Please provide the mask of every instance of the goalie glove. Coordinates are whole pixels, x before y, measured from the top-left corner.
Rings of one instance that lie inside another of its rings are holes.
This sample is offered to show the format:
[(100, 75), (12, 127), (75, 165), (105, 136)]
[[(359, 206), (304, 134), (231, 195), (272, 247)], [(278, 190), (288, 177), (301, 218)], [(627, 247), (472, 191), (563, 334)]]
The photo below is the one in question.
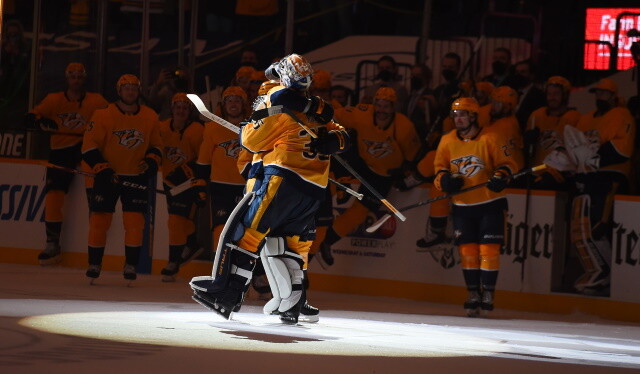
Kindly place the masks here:
[(592, 134), (588, 137), (585, 133), (574, 127), (567, 124), (564, 129), (564, 137), (565, 145), (568, 154), (576, 166), (575, 173), (588, 173), (597, 171), (599, 169), (600, 155), (597, 153), (600, 147), (598, 138)]
[(448, 171), (440, 171), (436, 176), (434, 183), (435, 187), (439, 190), (448, 193), (453, 193), (461, 190), (464, 184), (464, 178), (459, 174), (452, 174)]
[(318, 122), (322, 124), (325, 124), (332, 120), (334, 113), (333, 107), (318, 96), (314, 96), (309, 99), (309, 104), (307, 108), (305, 108), (304, 113)]
[(329, 155), (342, 152), (346, 149), (348, 140), (348, 135), (345, 131), (333, 130), (328, 132), (324, 131), (320, 131), (317, 136), (317, 138), (312, 138), (310, 146), (311, 149), (321, 154)]
[(499, 169), (495, 171), (493, 175), (489, 180), (487, 184), (487, 188), (492, 191), (497, 193), (503, 191), (507, 187), (509, 180), (509, 173), (503, 169)]

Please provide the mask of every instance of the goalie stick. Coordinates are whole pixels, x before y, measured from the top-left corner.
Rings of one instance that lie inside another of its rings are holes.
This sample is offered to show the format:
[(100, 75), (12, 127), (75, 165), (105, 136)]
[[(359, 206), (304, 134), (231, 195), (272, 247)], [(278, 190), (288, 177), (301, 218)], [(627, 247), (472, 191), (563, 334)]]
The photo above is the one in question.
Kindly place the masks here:
[[(398, 210), (405, 211), (413, 209), (421, 206), (430, 204), (436, 201), (446, 199), (452, 196), (460, 194), (480, 188), (485, 186), (490, 182), (487, 181), (455, 192), (440, 196), (424, 201), (416, 203), (403, 207)], [(379, 229), (392, 215), (386, 214), (364, 230), (369, 233), (372, 233)], [(511, 176), (510, 179), (515, 179), (523, 175), (530, 173), (539, 171), (545, 169), (547, 166), (544, 164), (537, 166), (523, 170)]]
[[(194, 105), (200, 114), (210, 120), (215, 122), (233, 132), (240, 135), (240, 129), (239, 127), (212, 113), (207, 109), (204, 103), (200, 98), (200, 97), (194, 94), (187, 94), (187, 96)], [(338, 182), (333, 179), (329, 178), (330, 182), (335, 184), (337, 187), (354, 196), (359, 200), (363, 200), (363, 195)], [(267, 108), (269, 115), (284, 113), (282, 106), (276, 106), (278, 107)]]
[[(42, 162), (41, 164), (46, 167), (63, 171), (80, 175), (91, 177), (95, 177), (95, 174), (83, 171), (54, 164), (47, 162)], [(187, 190), (192, 187), (192, 179), (190, 179), (178, 185), (173, 187), (169, 190), (169, 194), (173, 196), (177, 195)], [(123, 186), (130, 187), (142, 190), (146, 190), (149, 188), (145, 185), (124, 181), (126, 182), (120, 182)], [(156, 189), (155, 193), (166, 194), (165, 190)]]

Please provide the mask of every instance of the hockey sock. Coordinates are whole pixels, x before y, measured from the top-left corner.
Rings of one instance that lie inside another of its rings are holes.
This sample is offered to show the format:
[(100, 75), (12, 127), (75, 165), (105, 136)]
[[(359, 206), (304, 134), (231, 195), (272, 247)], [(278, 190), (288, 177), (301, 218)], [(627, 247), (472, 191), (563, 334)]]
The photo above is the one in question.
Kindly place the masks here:
[(126, 264), (134, 266), (138, 266), (137, 265), (139, 261), (139, 258), (142, 247), (143, 246), (133, 246), (125, 245), (125, 260)]
[(65, 192), (61, 190), (51, 190), (46, 193), (45, 199), (45, 220), (49, 222), (61, 222), (63, 219), (63, 208), (65, 196)]
[(144, 228), (145, 223), (145, 219), (142, 213), (138, 212), (134, 212), (125, 211), (123, 214), (123, 223), (125, 231), (125, 246), (137, 247), (142, 245)]
[(431, 232), (436, 233), (444, 232), (446, 228), (447, 224), (447, 221), (448, 217), (446, 216), (442, 217), (438, 217), (430, 216), (429, 219), (429, 223)]
[(495, 290), (495, 286), (497, 282), (498, 272), (498, 270), (488, 270), (482, 269), (481, 272), (481, 276), (480, 274), (481, 279), (482, 289), (486, 291), (493, 291)]
[(467, 290), (472, 291), (478, 291), (481, 283), (481, 273), (480, 269), (463, 269), (463, 274)]
[(62, 225), (62, 222), (47, 222), (49, 221), (45, 222), (46, 234), (47, 240), (46, 238), (47, 243), (53, 243), (57, 246), (59, 246), (59, 242)]
[(88, 261), (90, 265), (101, 265), (105, 249), (104, 247), (96, 247), (88, 246)]
[(169, 262), (178, 263), (182, 262), (181, 261), (181, 257), (184, 246), (185, 245), (170, 245), (169, 248)]

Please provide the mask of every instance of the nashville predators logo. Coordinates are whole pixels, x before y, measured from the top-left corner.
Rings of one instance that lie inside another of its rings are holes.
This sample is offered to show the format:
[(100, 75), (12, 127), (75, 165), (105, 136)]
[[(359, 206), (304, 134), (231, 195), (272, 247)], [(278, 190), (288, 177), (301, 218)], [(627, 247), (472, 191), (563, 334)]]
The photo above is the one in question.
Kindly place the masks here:
[(85, 125), (86, 121), (80, 113), (74, 112), (69, 113), (62, 113), (58, 115), (62, 122), (62, 126), (71, 129), (76, 129), (81, 127)]
[(130, 149), (134, 148), (143, 143), (144, 143), (143, 133), (141, 131), (134, 129), (126, 129), (124, 130), (114, 131), (113, 134), (119, 137), (119, 144), (124, 146)]
[(176, 165), (181, 164), (188, 159), (187, 158), (187, 157), (181, 149), (177, 147), (164, 147), (164, 153), (166, 157), (172, 164)]
[(481, 170), (485, 168), (485, 164), (481, 159), (476, 156), (470, 155), (471, 156), (466, 156), (450, 161), (453, 165), (457, 166), (459, 173), (467, 177), (471, 177), (477, 174)]
[(222, 143), (217, 144), (221, 147), (225, 149), (225, 152), (228, 157), (237, 158), (239, 157), (239, 154), (241, 150), (241, 147), (239, 142), (237, 139), (233, 139)]
[(381, 142), (373, 141), (365, 139), (362, 139), (366, 146), (367, 152), (375, 158), (382, 158), (388, 155), (394, 151), (389, 138), (385, 141)]

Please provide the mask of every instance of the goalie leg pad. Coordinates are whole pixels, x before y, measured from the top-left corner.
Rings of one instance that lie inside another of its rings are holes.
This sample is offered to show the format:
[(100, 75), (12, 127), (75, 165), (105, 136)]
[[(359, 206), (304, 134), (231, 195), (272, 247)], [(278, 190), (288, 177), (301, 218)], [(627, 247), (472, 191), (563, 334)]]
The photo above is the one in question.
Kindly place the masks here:
[(271, 238), (266, 238), (264, 247), (260, 255), (271, 290), (273, 297), (263, 308), (264, 314), (272, 314), (278, 310), (282, 299), (290, 296), (292, 291), (291, 278), (285, 262), (279, 256), (284, 255), (286, 249), (286, 245), (283, 238)]

